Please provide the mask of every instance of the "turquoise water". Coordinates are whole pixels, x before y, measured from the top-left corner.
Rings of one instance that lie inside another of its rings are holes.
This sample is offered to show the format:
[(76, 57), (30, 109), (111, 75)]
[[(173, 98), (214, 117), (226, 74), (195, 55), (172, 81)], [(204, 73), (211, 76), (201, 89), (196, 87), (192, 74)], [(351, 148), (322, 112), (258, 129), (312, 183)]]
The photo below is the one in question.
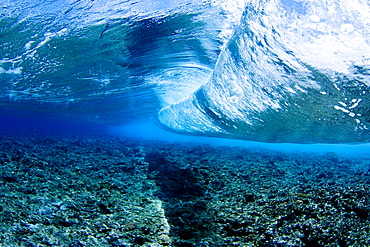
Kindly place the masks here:
[[(328, 152), (369, 155), (370, 128), (369, 93), (370, 46), (369, 38), (369, 4), (365, 1), (252, 1), (166, 1), (157, 1), (78, 1), (74, 2), (56, 1), (6, 1), (1, 3), (0, 30), (0, 130), (2, 134), (61, 135), (101, 136), (108, 135), (172, 141), (191, 141), (221, 145), (238, 145), (287, 151)], [(170, 134), (168, 130), (185, 135)], [(203, 137), (192, 138), (188, 135)], [(228, 139), (205, 138), (219, 137)]]
[(176, 143), (202, 144), (216, 146), (245, 147), (254, 150), (259, 150), (259, 149), (279, 151), (289, 153), (304, 153), (311, 154), (315, 156), (331, 152), (337, 153), (339, 155), (345, 157), (360, 157), (358, 156), (370, 157), (370, 144), (358, 144), (360, 143), (352, 144), (307, 144), (285, 143), (266, 143), (231, 139), (208, 137), (201, 137), (185, 135), (180, 135), (166, 131), (153, 124), (145, 124), (135, 124), (123, 126), (114, 126), (109, 129), (109, 132), (116, 136), (128, 138), (138, 138), (142, 140), (158, 140)]
[(44, 0), (1, 0), (0, 8), (0, 246), (9, 246), (259, 246), (370, 246), (370, 18), (370, 5), (368, 0)]

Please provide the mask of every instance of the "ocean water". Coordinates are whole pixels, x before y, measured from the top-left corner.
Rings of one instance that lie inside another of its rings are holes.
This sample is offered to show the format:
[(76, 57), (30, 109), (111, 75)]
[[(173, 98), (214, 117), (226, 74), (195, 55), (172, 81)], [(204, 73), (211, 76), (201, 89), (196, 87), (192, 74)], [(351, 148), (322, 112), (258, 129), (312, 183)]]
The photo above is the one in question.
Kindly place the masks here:
[(370, 246), (370, 2), (364, 0), (0, 0), (0, 246), (126, 246), (198, 246)]
[[(369, 125), (369, 69), (370, 64), (369, 25), (369, 5), (367, 1), (277, 1), (229, 0), (189, 1), (157, 1), (2, 1), (0, 23), (0, 131), (5, 134), (18, 133), (40, 135), (99, 135), (138, 136), (142, 138), (190, 140), (188, 136), (177, 136), (164, 132), (161, 128), (182, 134), (245, 140), (239, 145), (254, 145), (288, 150), (292, 147), (324, 150), (368, 153), (370, 136)], [(209, 143), (228, 142), (224, 139), (208, 139)], [(193, 141), (203, 141), (201, 137)], [(282, 143), (274, 145), (266, 143)]]

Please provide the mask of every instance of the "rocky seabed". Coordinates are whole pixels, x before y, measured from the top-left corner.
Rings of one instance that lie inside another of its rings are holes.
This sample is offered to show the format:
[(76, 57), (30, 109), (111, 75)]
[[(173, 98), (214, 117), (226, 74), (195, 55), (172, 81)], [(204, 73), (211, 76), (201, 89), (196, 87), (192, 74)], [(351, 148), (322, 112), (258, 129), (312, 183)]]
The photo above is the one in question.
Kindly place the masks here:
[(116, 139), (49, 138), (4, 136), (0, 138), (0, 246), (9, 247), (24, 246), (28, 247), (61, 246), (75, 247), (86, 246), (144, 246), (148, 247), (173, 246), (185, 247), (198, 246), (370, 246), (370, 159), (366, 157), (341, 157), (334, 153), (318, 154), (298, 153), (290, 154), (258, 149), (247, 149), (239, 147), (218, 147), (190, 144), (179, 144), (151, 141)]

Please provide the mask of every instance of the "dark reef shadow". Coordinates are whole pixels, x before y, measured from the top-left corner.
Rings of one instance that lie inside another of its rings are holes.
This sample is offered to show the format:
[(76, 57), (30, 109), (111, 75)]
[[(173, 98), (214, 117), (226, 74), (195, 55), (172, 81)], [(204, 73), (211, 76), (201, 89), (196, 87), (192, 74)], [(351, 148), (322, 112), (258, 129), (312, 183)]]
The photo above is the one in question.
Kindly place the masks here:
[(156, 151), (146, 154), (145, 161), (149, 163), (148, 170), (148, 178), (155, 180), (159, 188), (157, 195), (164, 203), (166, 216), (171, 226), (171, 236), (175, 241), (173, 242), (174, 246), (195, 246), (195, 243), (208, 236), (209, 237), (210, 232), (209, 217), (212, 213), (207, 206), (207, 199), (205, 198), (206, 190), (201, 184), (202, 175), (196, 167), (191, 167), (171, 161), (161, 152)]

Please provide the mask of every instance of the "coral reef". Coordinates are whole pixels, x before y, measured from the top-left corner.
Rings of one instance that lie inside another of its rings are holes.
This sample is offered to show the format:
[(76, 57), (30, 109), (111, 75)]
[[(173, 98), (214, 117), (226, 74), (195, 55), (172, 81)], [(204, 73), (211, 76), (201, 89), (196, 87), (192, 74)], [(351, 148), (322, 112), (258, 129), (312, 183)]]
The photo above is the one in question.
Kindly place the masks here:
[(12, 137), (0, 137), (0, 246), (151, 246), (370, 246), (370, 159), (365, 157), (352, 158), (340, 157), (334, 153), (320, 154), (289, 154), (257, 149), (252, 150), (238, 147), (220, 147), (186, 144), (181, 145), (161, 142), (118, 139), (103, 139)]

